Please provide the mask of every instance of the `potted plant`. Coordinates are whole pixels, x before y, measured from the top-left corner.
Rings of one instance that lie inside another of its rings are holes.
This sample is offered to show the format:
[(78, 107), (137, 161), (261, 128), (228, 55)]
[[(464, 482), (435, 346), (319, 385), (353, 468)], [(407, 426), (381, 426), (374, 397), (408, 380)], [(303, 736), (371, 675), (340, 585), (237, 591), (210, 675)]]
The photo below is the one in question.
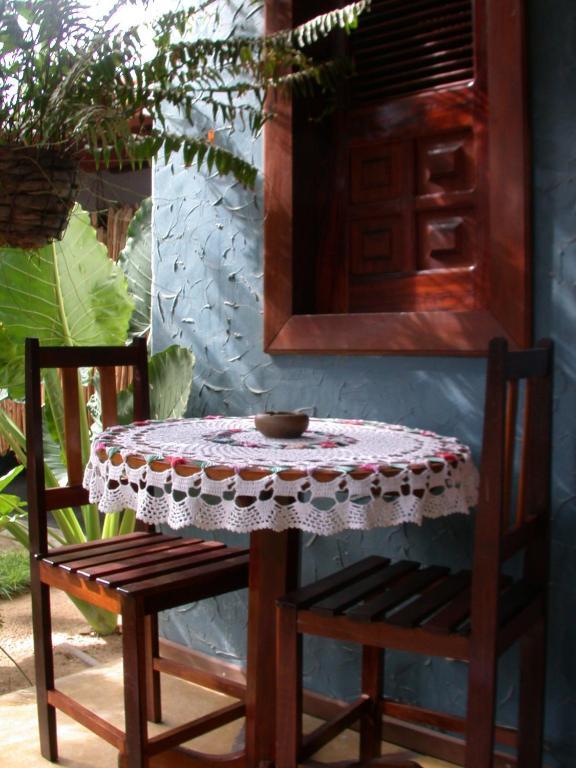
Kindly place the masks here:
[[(318, 16), (298, 28), (268, 36), (233, 35), (219, 40), (191, 37), (191, 24), (220, 0), (205, 0), (178, 11), (164, 13), (152, 22), (153, 40), (150, 54), (141, 46), (138, 26), (122, 29), (114, 21), (117, 9), (134, 4), (137, 0), (119, 0), (107, 15), (96, 21), (88, 15), (82, 0), (0, 0), (0, 243), (25, 248), (39, 247), (63, 232), (77, 190), (76, 173), (81, 156), (92, 155), (97, 165), (109, 166), (112, 162), (136, 165), (152, 160), (161, 152), (167, 157), (180, 150), (187, 165), (195, 161), (223, 174), (231, 173), (243, 184), (253, 186), (257, 170), (249, 163), (217, 143), (215, 127), (240, 124), (256, 135), (270, 116), (265, 104), (268, 89), (284, 86), (308, 91), (313, 84), (329, 88), (339, 65), (335, 62), (315, 62), (304, 47), (337, 28), (352, 28), (371, 0), (359, 0), (337, 11)], [(213, 117), (214, 128), (196, 128), (193, 117), (199, 106)], [(176, 129), (168, 117), (176, 110), (181, 118)]]

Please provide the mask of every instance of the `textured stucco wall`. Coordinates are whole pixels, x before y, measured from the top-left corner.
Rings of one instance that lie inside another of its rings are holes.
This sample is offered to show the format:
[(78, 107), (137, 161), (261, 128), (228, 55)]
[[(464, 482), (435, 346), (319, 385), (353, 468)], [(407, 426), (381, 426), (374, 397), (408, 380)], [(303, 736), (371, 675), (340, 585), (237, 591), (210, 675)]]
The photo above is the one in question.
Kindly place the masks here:
[[(262, 192), (247, 193), (229, 180), (209, 179), (175, 163), (155, 170), (155, 297), (153, 335), (156, 350), (175, 342), (191, 347), (197, 356), (189, 413), (251, 414), (266, 409), (305, 408), (311, 415), (345, 416), (395, 421), (456, 435), (479, 451), (484, 367), (482, 361), (442, 358), (271, 356), (262, 353)], [(576, 640), (576, 558), (575, 406), (576, 352), (574, 345), (576, 273), (574, 262), (576, 235), (576, 8), (572, 0), (529, 1), (535, 198), (535, 315), (537, 336), (552, 335), (557, 342), (557, 391), (554, 468), (554, 529), (547, 738), (550, 765), (576, 766), (576, 668), (573, 650)], [(327, 573), (370, 552), (462, 565), (469, 561), (471, 520), (456, 517), (424, 524), (330, 537), (303, 537), (304, 580)], [(176, 611), (165, 617), (163, 627), (165, 634), (227, 659), (244, 660), (245, 595), (235, 595)], [(403, 698), (461, 711), (465, 703), (465, 671), (461, 663), (395, 654), (387, 670), (387, 684)], [(309, 642), (306, 655), (306, 685), (337, 696), (353, 695), (357, 685), (357, 656), (353, 649), (319, 641)], [(499, 693), (500, 717), (513, 723), (516, 709), (517, 683), (510, 657), (503, 659)], [(261, 144), (237, 133), (226, 137), (230, 144), (261, 165)], [(231, 0), (223, 5), (236, 20), (242, 17), (243, 3)], [(242, 539), (227, 534), (228, 541)]]

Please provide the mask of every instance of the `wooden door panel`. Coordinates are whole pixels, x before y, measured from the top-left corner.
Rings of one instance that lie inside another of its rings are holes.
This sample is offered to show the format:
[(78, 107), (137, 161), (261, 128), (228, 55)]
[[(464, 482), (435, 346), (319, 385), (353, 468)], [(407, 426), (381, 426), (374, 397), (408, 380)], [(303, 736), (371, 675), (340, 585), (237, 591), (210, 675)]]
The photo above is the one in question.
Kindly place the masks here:
[(411, 251), (406, 235), (408, 227), (405, 216), (380, 216), (376, 218), (363, 219), (351, 222), (350, 255), (350, 271), (352, 275), (379, 274), (392, 274), (405, 272), (411, 267), (410, 260)]
[(474, 190), (476, 183), (476, 163), (474, 147), (474, 138), (471, 130), (447, 133), (442, 136), (436, 136), (423, 138), (418, 141), (417, 154), (417, 194), (426, 195), (469, 190)]
[(468, 266), (473, 266), (477, 260), (476, 229), (474, 211), (444, 209), (440, 211), (422, 213), (418, 217), (418, 242), (417, 269), (423, 271), (438, 269), (457, 269)]

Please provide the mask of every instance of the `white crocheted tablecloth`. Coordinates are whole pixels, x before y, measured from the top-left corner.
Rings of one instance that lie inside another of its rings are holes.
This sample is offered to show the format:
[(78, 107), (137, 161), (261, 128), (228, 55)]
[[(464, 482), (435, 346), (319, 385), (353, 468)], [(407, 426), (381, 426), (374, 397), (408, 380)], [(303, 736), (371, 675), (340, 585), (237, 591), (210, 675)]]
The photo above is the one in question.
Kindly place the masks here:
[[(300, 439), (268, 439), (255, 430), (252, 418), (208, 417), (204, 418), (143, 422), (107, 429), (95, 439), (83, 481), (93, 503), (97, 503), (102, 512), (114, 512), (131, 507), (144, 522), (168, 524), (175, 529), (190, 525), (205, 529), (225, 529), (242, 533), (264, 528), (280, 531), (291, 527), (327, 536), (346, 529), (368, 529), (408, 522), (421, 523), (423, 519), (467, 512), (477, 501), (478, 477), (468, 447), (449, 437), (396, 425), (347, 419), (311, 419), (309, 428)], [(232, 475), (224, 479), (210, 478), (210, 468), (230, 468)], [(266, 474), (259, 479), (245, 479), (248, 470), (263, 470)], [(129, 456), (146, 460), (141, 466), (130, 466)], [(193, 474), (183, 475), (183, 468), (194, 468)]]

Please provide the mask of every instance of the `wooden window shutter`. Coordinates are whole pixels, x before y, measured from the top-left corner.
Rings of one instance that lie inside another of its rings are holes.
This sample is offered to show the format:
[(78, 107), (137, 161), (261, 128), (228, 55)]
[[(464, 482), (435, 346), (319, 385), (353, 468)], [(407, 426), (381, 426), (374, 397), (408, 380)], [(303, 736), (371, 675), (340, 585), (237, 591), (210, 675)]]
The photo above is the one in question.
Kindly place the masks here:
[[(530, 343), (530, 314), (527, 141), (524, 96), (524, 36), (522, 0), (373, 0), (372, 11), (344, 44), (355, 63), (356, 73), (339, 96), (339, 105), (327, 121), (311, 121), (304, 105), (279, 102), (280, 118), (267, 128), (265, 168), (266, 180), (265, 344), (268, 351), (441, 353), (482, 354), (493, 335), (506, 335), (516, 347)], [(328, 2), (293, 3), (268, 0), (267, 20), (270, 30), (289, 25), (336, 6)]]
[(359, 31), (352, 35), (350, 48), (356, 63), (357, 76), (352, 92), (353, 105), (377, 104), (395, 98), (438, 88), (471, 81), (474, 75), (473, 36), (473, 0), (446, 1), (426, 0), (411, 2), (404, 0), (373, 0), (372, 12), (364, 18)]

